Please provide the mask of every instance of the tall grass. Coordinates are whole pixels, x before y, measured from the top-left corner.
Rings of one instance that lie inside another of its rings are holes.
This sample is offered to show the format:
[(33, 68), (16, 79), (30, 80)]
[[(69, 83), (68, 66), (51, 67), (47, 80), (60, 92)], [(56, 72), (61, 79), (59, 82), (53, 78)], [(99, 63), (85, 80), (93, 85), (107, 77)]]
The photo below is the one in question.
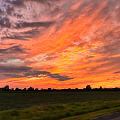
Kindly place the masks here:
[[(66, 104), (56, 104), (40, 106), (35, 106), (28, 108), (20, 109), (16, 109), (4, 111), (0, 112), (0, 120), (59, 120), (61, 119), (70, 117), (80, 115), (86, 115), (90, 113), (94, 113), (94, 114), (99, 111), (104, 110), (108, 110), (108, 111), (112, 109), (116, 110), (120, 110), (120, 101), (97, 101), (93, 102), (78, 102)], [(85, 118), (81, 119), (84, 120), (84, 119)]]

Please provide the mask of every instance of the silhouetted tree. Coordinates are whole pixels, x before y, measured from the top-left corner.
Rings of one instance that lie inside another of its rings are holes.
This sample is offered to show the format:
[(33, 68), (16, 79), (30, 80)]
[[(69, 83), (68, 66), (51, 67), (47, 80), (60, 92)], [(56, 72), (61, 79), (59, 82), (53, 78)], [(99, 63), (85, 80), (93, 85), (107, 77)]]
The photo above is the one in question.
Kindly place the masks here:
[(36, 88), (35, 87), (35, 91), (38, 91), (40, 89)]
[(77, 91), (80, 89), (76, 88), (74, 89)]
[(7, 85), (2, 89), (5, 91), (9, 91), (9, 85)]
[(23, 91), (26, 91), (28, 89), (24, 88)]
[(34, 91), (34, 88), (30, 87), (29, 86), (28, 91)]
[(14, 88), (11, 88), (11, 91), (14, 91)]
[(21, 91), (21, 89), (17, 88), (16, 87), (15, 91)]
[(53, 89), (49, 88), (48, 87), (48, 91), (51, 91)]
[(86, 88), (86, 90), (91, 90), (92, 89), (90, 85), (87, 85)]
[(101, 85), (99, 89), (100, 90), (102, 90), (103, 89)]

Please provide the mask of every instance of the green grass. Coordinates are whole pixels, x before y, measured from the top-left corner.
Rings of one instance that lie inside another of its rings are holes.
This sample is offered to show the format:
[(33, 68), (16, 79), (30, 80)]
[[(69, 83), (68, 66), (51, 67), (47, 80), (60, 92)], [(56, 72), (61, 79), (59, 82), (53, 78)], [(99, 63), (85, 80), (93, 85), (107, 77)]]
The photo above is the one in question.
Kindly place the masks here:
[(118, 106), (119, 107), (115, 106), (117, 107), (111, 107), (107, 109), (98, 110), (93, 112), (91, 112), (84, 114), (73, 116), (68, 117), (61, 120), (89, 120), (97, 117), (102, 116), (109, 114), (114, 114), (112, 113), (120, 112), (120, 107)]
[(105, 91), (93, 92), (64, 92), (60, 91), (62, 92), (38, 92), (34, 93), (30, 92), (25, 93), (23, 92), (16, 92), (18, 93), (13, 92), (7, 93), (9, 92), (4, 93), (0, 93), (0, 120), (87, 120), (91, 118), (93, 118), (97, 116), (102, 115), (109, 113), (114, 113), (112, 112), (120, 111), (120, 92)]
[(30, 92), (24, 93), (25, 92), (20, 92), (14, 93), (16, 92), (4, 93), (0, 93), (0, 110), (5, 110), (17, 108), (23, 108), (30, 107), (35, 105), (39, 105), (54, 104), (66, 103), (77, 102), (81, 102), (98, 101), (98, 100), (101, 101), (118, 100), (120, 100), (120, 90), (119, 92), (113, 91), (115, 92), (109, 91), (105, 91), (107, 92), (101, 91), (103, 92), (99, 91), (100, 92), (41, 92), (35, 93)]
[[(93, 118), (97, 116), (98, 115), (102, 115), (106, 113), (108, 113), (115, 112), (120, 110), (120, 101), (104, 101), (106, 102), (100, 101), (96, 101), (98, 102), (80, 102), (65, 104), (55, 104), (43, 106), (36, 106), (28, 108), (18, 109), (4, 111), (0, 112), (0, 120), (88, 120), (90, 118)], [(89, 114), (89, 117), (88, 116)]]

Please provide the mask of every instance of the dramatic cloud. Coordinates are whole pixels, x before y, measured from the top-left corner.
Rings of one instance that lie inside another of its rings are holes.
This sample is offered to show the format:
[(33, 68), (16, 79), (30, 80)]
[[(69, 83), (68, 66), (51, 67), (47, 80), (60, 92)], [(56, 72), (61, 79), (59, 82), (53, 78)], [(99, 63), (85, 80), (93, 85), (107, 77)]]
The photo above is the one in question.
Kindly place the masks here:
[(13, 0), (9, 1), (9, 0), (6, 2), (13, 4), (13, 5), (17, 5), (18, 6), (23, 5), (23, 1), (25, 0)]
[(5, 27), (10, 28), (10, 22), (8, 18), (3, 17), (3, 18), (0, 19), (0, 25), (3, 29)]
[(18, 53), (24, 53), (24, 50), (19, 46), (15, 46), (8, 48), (4, 49), (0, 49), (0, 54), (5, 54)]
[(58, 74), (51, 74), (50, 72), (44, 71), (30, 71), (23, 76), (25, 77), (29, 77), (30, 76), (35, 77), (39, 77), (41, 75), (45, 75), (52, 78), (56, 79), (60, 81), (63, 81), (72, 79), (74, 79), (67, 76), (62, 76)]
[(10, 66), (0, 66), (0, 73), (18, 73), (25, 72), (31, 69), (30, 67), (18, 66), (20, 67)]
[(44, 71), (30, 71), (33, 69), (31, 67), (21, 66), (15, 66), (17, 67), (13, 66), (0, 66), (0, 75), (2, 72), (3, 76), (7, 77), (6, 76), (9, 78), (10, 77), (18, 78), (33, 77), (39, 78), (41, 76), (39, 75), (44, 75), (58, 80), (61, 81), (63, 81), (72, 79), (74, 79), (67, 76), (63, 76), (58, 74), (51, 74), (50, 72)]
[(54, 23), (52, 22), (35, 22), (27, 23), (29, 22), (26, 22), (22, 23), (16, 24), (16, 28), (20, 28), (33, 27), (48, 27), (52, 24)]
[(120, 82), (119, 78), (120, 74), (120, 61), (120, 17), (119, 13), (120, 9), (120, 0), (0, 0), (0, 77), (0, 82), (4, 85), (9, 84), (13, 87), (19, 86), (17, 87), (33, 86), (41, 88), (45, 87), (60, 88), (67, 88), (69, 87), (74, 88), (78, 87), (82, 88), (86, 86), (86, 84), (90, 84), (94, 87), (100, 87), (98, 86), (109, 87), (120, 87)]

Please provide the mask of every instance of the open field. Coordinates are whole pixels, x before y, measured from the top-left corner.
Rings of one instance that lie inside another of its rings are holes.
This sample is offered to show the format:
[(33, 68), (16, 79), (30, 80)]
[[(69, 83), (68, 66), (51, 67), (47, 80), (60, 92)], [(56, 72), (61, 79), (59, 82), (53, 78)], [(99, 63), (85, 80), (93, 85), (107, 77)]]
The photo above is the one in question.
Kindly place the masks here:
[(28, 93), (22, 92), (12, 92), (0, 93), (0, 111), (1, 109), (0, 116), (0, 120), (49, 120), (87, 120), (91, 118), (93, 118), (99, 115), (103, 115), (107, 113), (111, 113), (113, 112), (120, 111), (120, 92), (118, 91), (101, 91), (97, 92), (93, 91), (95, 92), (26, 92)]

